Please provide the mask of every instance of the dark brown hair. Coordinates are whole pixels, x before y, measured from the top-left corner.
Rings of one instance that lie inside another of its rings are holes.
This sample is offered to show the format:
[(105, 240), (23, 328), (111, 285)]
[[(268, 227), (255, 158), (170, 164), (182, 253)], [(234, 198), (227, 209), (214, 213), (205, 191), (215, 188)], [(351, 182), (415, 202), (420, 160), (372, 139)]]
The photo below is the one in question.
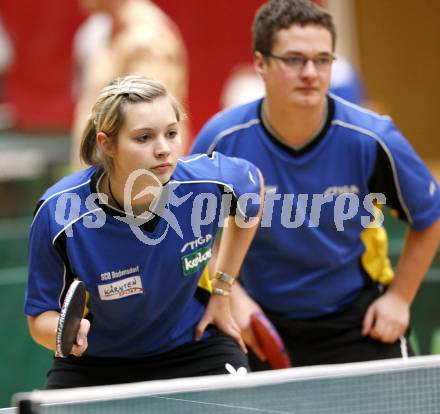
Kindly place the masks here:
[(315, 25), (320, 26), (328, 30), (332, 37), (333, 50), (335, 48), (336, 36), (336, 31), (332, 17), (329, 13), (309, 0), (272, 0), (264, 4), (257, 10), (253, 25), (253, 49), (265, 55), (271, 53), (275, 34), (280, 30), (289, 28), (293, 25), (305, 26), (306, 25)]

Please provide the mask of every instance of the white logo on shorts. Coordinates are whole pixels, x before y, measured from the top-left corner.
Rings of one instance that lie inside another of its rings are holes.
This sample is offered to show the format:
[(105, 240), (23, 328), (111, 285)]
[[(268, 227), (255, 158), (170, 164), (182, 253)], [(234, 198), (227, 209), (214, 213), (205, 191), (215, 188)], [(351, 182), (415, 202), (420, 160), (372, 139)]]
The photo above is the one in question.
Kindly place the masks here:
[(230, 375), (234, 375), (243, 376), (247, 374), (247, 370), (246, 368), (242, 366), (240, 367), (236, 370), (231, 364), (227, 363), (225, 365), (226, 370), (228, 371)]

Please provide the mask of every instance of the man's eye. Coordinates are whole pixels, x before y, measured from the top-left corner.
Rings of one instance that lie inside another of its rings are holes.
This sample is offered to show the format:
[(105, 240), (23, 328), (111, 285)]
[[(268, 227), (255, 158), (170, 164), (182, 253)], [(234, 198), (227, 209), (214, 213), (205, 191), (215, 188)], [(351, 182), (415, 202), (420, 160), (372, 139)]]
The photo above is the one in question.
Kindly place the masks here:
[(289, 57), (285, 59), (287, 60), (286, 61), (289, 65), (294, 66), (299, 66), (303, 64), (304, 58), (300, 57)]
[(316, 58), (315, 63), (320, 66), (325, 66), (330, 64), (332, 60), (331, 58), (327, 56), (323, 56), (323, 57)]

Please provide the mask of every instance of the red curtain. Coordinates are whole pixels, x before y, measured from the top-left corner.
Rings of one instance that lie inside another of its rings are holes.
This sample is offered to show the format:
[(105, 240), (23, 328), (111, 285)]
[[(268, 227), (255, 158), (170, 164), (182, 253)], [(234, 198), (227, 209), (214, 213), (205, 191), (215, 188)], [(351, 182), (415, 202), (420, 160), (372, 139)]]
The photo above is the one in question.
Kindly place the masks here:
[(196, 134), (206, 120), (220, 109), (219, 102), (220, 95), (223, 84), (233, 68), (241, 62), (252, 62), (252, 45), (251, 26), (256, 10), (266, 0), (224, 0), (220, 1), (192, 0), (158, 0), (154, 1), (178, 24), (184, 38), (189, 54), (190, 73), (189, 112), (192, 130)]
[[(16, 108), (18, 119), (18, 128), (32, 130), (68, 130), (71, 122), (73, 105), (72, 85), (74, 69), (72, 54), (72, 40), (75, 32), (84, 17), (80, 13), (78, 0), (0, 0), (0, 15), (13, 42), (16, 58), (13, 66), (7, 75), (7, 98)], [(251, 27), (255, 11), (265, 0), (229, 0), (217, 1), (195, 0), (157, 0), (156, 2), (179, 26), (187, 46), (190, 66), (190, 83), (188, 105), (192, 129), (195, 134), (206, 120), (219, 109), (219, 97), (224, 82), (232, 69), (241, 62), (252, 62)]]
[(13, 44), (15, 59), (5, 78), (6, 83), (5, 88), (6, 98), (15, 108), (17, 119), (17, 127), (26, 130), (69, 130), (72, 116), (73, 101), (72, 92), (72, 85), (74, 69), (72, 54), (72, 42), (73, 36), (82, 19), (79, 9), (79, 2), (75, 0), (0, 0), (0, 16)]

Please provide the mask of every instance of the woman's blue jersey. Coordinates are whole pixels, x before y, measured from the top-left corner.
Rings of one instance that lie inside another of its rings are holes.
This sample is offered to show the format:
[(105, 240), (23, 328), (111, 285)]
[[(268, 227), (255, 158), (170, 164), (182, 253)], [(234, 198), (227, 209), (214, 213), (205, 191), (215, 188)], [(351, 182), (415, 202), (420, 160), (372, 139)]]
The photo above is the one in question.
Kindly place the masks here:
[(211, 288), (207, 271), (207, 264), (211, 256), (212, 243), (224, 217), (230, 214), (226, 207), (229, 199), (234, 213), (247, 217), (254, 217), (259, 209), (259, 199), (253, 196), (249, 202), (239, 202), (248, 198), (247, 194), (260, 194), (259, 171), (249, 162), (215, 153), (210, 156), (203, 154), (180, 159), (170, 181), (165, 185), (153, 211), (143, 222), (138, 222), (131, 216), (106, 204), (103, 194), (99, 192), (103, 172), (93, 167), (62, 179), (45, 193), (39, 202), (32, 224), (29, 241), (29, 276), (25, 302), (25, 313), (34, 316), (49, 310), (58, 311), (68, 287), (76, 277), (85, 282), (88, 292), (87, 315), (91, 322), (86, 355), (104, 357), (140, 357), (162, 353), (194, 340), (195, 327), (205, 310)]

